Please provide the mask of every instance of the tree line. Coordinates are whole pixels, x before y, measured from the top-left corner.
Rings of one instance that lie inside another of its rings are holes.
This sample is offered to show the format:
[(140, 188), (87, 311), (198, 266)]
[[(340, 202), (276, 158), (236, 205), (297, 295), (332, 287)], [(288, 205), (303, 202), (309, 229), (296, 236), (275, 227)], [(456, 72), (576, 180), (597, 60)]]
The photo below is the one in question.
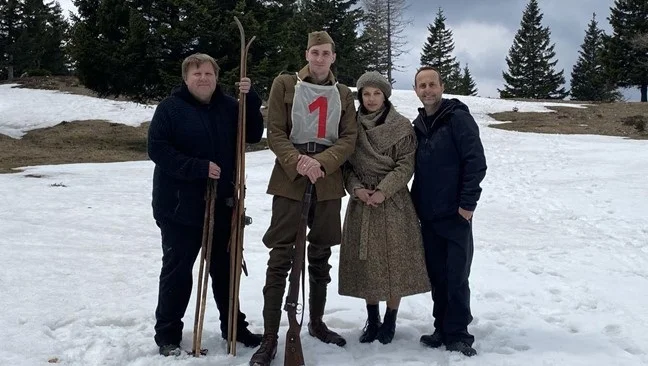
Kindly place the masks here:
[[(138, 100), (158, 100), (167, 95), (172, 87), (180, 82), (179, 65), (186, 56), (196, 52), (208, 53), (217, 59), (223, 71), (220, 77), (221, 85), (232, 85), (238, 77), (240, 43), (233, 17), (239, 16), (248, 34), (258, 36), (248, 56), (250, 76), (266, 95), (274, 77), (283, 72), (296, 72), (304, 63), (304, 50), (308, 31), (327, 30), (336, 42), (337, 61), (332, 68), (340, 82), (353, 86), (362, 73), (371, 70), (380, 72), (393, 82), (393, 72), (404, 68), (397, 62), (408, 46), (404, 33), (412, 21), (404, 17), (407, 3), (403, 0), (73, 0), (78, 12), (66, 19), (58, 2), (37, 0), (0, 0), (0, 80), (23, 76), (75, 74), (86, 87), (102, 95), (126, 96)], [(613, 30), (609, 36), (599, 28), (595, 13), (585, 32), (578, 59), (571, 72), (571, 90), (565, 90), (564, 70), (556, 70), (557, 61), (549, 27), (542, 25), (542, 15), (537, 0), (529, 0), (506, 60), (508, 68), (502, 74), (504, 85), (499, 91), (501, 98), (562, 99), (569, 95), (576, 100), (611, 101), (619, 99), (618, 87), (640, 87), (642, 101), (646, 101), (648, 81), (648, 8), (643, 0), (616, 0), (608, 18)], [(478, 90), (468, 65), (460, 62), (455, 55), (452, 31), (447, 25), (443, 10), (439, 8), (435, 19), (427, 28), (427, 38), (420, 51), (420, 64), (436, 67), (444, 78), (446, 94), (476, 95)]]
[(506, 59), (508, 70), (502, 73), (505, 83), (503, 88), (498, 90), (501, 98), (562, 99), (571, 94), (571, 99), (589, 101), (613, 101), (620, 98), (619, 87), (638, 87), (641, 91), (641, 102), (647, 102), (648, 70), (648, 6), (645, 0), (615, 0), (609, 19), (613, 32), (609, 35), (599, 28), (595, 13), (586, 30), (584, 40), (578, 52), (579, 56), (571, 72), (571, 90), (567, 91), (563, 85), (565, 83), (564, 70), (557, 71), (555, 67), (558, 61), (554, 49), (555, 45), (550, 42), (550, 28), (542, 26), (543, 15), (539, 8), (537, 0), (530, 0), (524, 11), (520, 25)]

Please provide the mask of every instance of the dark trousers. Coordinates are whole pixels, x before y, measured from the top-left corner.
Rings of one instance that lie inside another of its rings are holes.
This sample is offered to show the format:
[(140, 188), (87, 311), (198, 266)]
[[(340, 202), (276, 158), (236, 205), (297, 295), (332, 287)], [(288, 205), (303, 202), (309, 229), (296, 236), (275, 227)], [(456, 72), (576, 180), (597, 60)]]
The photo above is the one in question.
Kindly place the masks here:
[[(271, 224), (263, 239), (264, 244), (271, 249), (266, 274), (266, 282), (263, 290), (264, 298), (264, 306), (263, 311), (265, 334), (278, 334), (282, 311), (283, 299), (288, 273), (291, 269), (294, 256), (294, 247), (303, 203), (283, 197), (275, 196), (273, 202)], [(307, 236), (308, 243), (307, 254), (310, 291), (309, 298), (310, 318), (319, 318), (323, 315), (326, 298), (326, 289), (331, 280), (329, 273), (331, 267), (328, 262), (331, 255), (331, 246), (339, 244), (341, 240), (341, 222), (340, 218), (341, 200), (339, 199), (317, 202), (314, 194), (309, 214), (308, 225), (310, 229)]]
[[(159, 293), (156, 311), (155, 340), (158, 346), (169, 344), (181, 344), (183, 324), (182, 319), (185, 314), (191, 295), (193, 286), (192, 271), (202, 244), (202, 228), (183, 225), (169, 221), (158, 221), (157, 224), (161, 230), (163, 254), (159, 285)], [(214, 232), (211, 256), (210, 273), (213, 294), (220, 314), (221, 331), (226, 337), (228, 328), (230, 261), (230, 257), (227, 248), (231, 230), (231, 221), (232, 209), (228, 207), (221, 201), (217, 201), (214, 216)], [(239, 329), (247, 327), (244, 314), (239, 311), (238, 320)]]
[(472, 223), (466, 220), (457, 213), (449, 217), (431, 221), (423, 220), (421, 224), (427, 271), (432, 287), (432, 295), (434, 304), (433, 313), (435, 320), (434, 325), (444, 336), (446, 343), (462, 341), (472, 345), (475, 338), (468, 332), (467, 327), (473, 319), (470, 308), (470, 297), (469, 278), (474, 249), (472, 233)]

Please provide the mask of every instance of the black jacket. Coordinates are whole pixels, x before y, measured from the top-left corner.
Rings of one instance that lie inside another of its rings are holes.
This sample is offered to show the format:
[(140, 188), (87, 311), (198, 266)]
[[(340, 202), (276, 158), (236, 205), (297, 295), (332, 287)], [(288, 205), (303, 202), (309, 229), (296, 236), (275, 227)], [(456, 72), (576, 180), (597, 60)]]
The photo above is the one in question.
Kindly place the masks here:
[(442, 99), (441, 106), (435, 114), (427, 117), (423, 108), (419, 109), (419, 116), (413, 121), (418, 142), (412, 195), (417, 212), (421, 220), (431, 220), (455, 214), (459, 207), (472, 211), (476, 208), (481, 192), (480, 184), (485, 176), (487, 167), (483, 147), (480, 140), (478, 127), (467, 106), (456, 99)]
[[(158, 105), (148, 130), (148, 153), (155, 166), (153, 178), (153, 215), (156, 220), (168, 219), (185, 225), (202, 226), (204, 214), (204, 195), (208, 176), (209, 162), (215, 162), (221, 169), (221, 174), (217, 186), (217, 198), (223, 200), (233, 196), (238, 110), (238, 103), (236, 99), (226, 95), (217, 86), (209, 104), (202, 104), (191, 95), (184, 83)], [(251, 91), (247, 96), (246, 142), (255, 143), (260, 141), (264, 129), (262, 116), (260, 112), (261, 100), (255, 92)]]

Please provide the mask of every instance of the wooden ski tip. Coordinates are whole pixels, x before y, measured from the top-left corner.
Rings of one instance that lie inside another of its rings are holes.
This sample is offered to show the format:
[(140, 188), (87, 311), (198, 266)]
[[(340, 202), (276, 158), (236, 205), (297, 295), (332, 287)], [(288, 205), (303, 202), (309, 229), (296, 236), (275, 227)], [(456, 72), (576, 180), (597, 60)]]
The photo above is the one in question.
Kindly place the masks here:
[(237, 24), (240, 28), (243, 28), (242, 24), (236, 15), (235, 17), (234, 15), (234, 19)]

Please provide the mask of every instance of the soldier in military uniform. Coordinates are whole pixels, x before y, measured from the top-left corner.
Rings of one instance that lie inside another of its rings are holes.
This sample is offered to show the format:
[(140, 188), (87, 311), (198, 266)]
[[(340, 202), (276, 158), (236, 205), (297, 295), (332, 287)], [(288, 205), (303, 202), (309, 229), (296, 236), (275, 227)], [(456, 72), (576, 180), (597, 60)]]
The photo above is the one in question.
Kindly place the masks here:
[(261, 345), (250, 361), (251, 366), (268, 366), (276, 353), (279, 327), (287, 275), (291, 268), (303, 197), (309, 180), (315, 187), (308, 222), (307, 249), (309, 282), (310, 286), (309, 303), (310, 320), (308, 324), (308, 333), (324, 342), (343, 346), (347, 343), (340, 335), (328, 329), (322, 319), (326, 302), (327, 286), (331, 280), (329, 260), (332, 246), (340, 244), (341, 238), (341, 198), (345, 195), (341, 167), (354, 150), (357, 134), (356, 116), (353, 95), (348, 87), (338, 83), (330, 69), (336, 58), (334, 42), (326, 31), (310, 32), (305, 56), (308, 64), (296, 74), (283, 74), (274, 79), (268, 101), (268, 145), (277, 157), (269, 183), (267, 193), (273, 195), (272, 214), (270, 226), (263, 238), (263, 242), (270, 250), (264, 289), (264, 333)]

